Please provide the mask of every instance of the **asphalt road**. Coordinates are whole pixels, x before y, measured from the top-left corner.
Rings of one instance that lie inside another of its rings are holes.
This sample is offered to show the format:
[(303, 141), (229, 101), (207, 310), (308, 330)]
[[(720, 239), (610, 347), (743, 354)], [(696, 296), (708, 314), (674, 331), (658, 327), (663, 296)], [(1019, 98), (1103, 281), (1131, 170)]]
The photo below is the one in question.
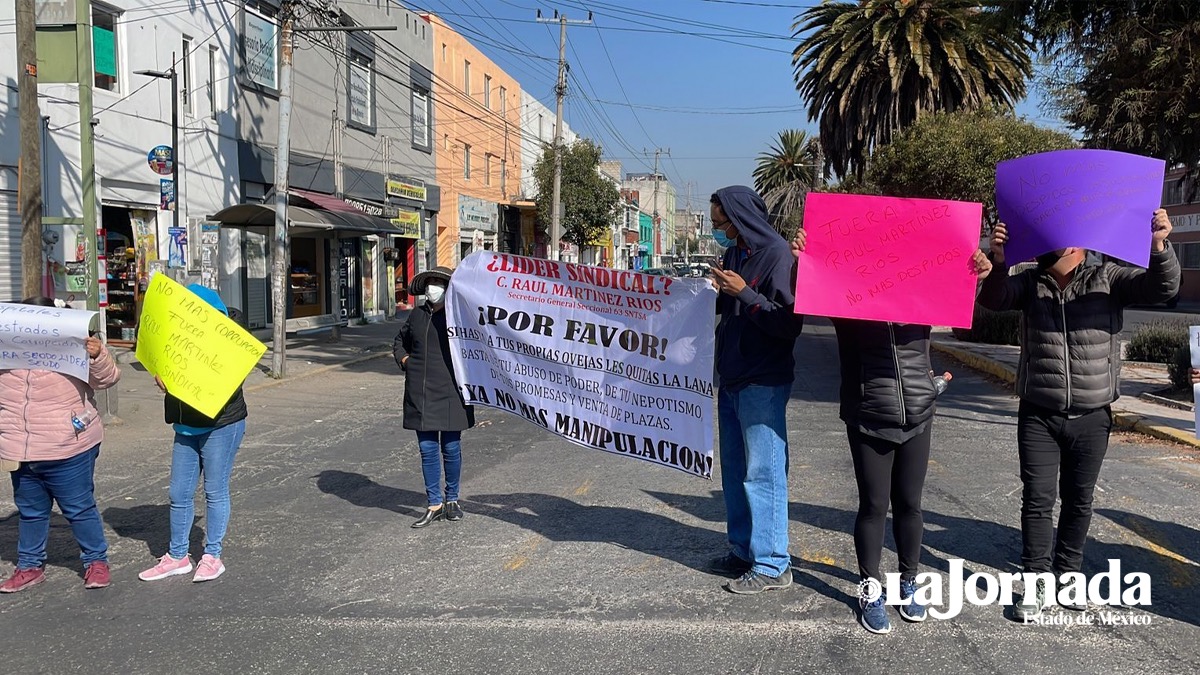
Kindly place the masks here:
[[(1023, 626), (1007, 620), (999, 607), (966, 607), (956, 619), (904, 625), (895, 615), (892, 635), (874, 637), (858, 626), (853, 608), (856, 576), (851, 535), (856, 499), (844, 428), (836, 418), (836, 345), (827, 327), (805, 331), (791, 406), (791, 536), (796, 582), (791, 588), (748, 598), (721, 591), (722, 579), (702, 571), (706, 560), (725, 551), (719, 483), (565, 443), (514, 417), (481, 410), (481, 424), (464, 438), (463, 521), (412, 530), (424, 502), (415, 435), (400, 428), (401, 379), (388, 359), (378, 359), (250, 395), (251, 421), (234, 476), (234, 514), (225, 554), (228, 573), (214, 583), (192, 584), (188, 576), (144, 584), (135, 575), (164, 552), (168, 534), (167, 488), (170, 432), (159, 422), (110, 428), (97, 479), (101, 510), (109, 532), (115, 584), (103, 591), (83, 591), (76, 549), (64, 520), (54, 521), (48, 582), (25, 593), (0, 598), (0, 652), (5, 672), (418, 673), (707, 673), (1054, 672), (1171, 673), (1200, 671), (1200, 465), (1189, 451), (1128, 436), (1116, 438), (1102, 476), (1085, 571), (1100, 571), (1111, 557), (1122, 560), (1122, 572), (1147, 571), (1153, 579), (1153, 606), (1118, 613), (1150, 616), (1150, 626)], [(971, 571), (1016, 571), (1020, 544), (1013, 398), (1001, 387), (948, 363), (956, 376), (938, 415), (927, 490), (924, 565), (944, 572), (956, 557)], [(0, 492), (0, 558), (7, 566), (15, 562), (16, 517), (7, 485)], [(199, 520), (193, 532), (193, 553), (201, 551)], [(884, 569), (896, 563), (889, 548)]]

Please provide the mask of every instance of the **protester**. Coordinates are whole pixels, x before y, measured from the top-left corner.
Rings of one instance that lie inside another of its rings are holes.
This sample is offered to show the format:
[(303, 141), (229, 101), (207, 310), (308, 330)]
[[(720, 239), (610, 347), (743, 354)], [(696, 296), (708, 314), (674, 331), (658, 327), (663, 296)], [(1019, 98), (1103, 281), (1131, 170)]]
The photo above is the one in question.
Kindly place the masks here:
[[(425, 296), (425, 302), (412, 310), (393, 343), (393, 353), (397, 364), (405, 373), (403, 427), (417, 432), (428, 506), (426, 512), (412, 524), (412, 528), (423, 528), (438, 520), (458, 521), (464, 517), (458, 501), (461, 470), (461, 433), (475, 424), (473, 407), (465, 404), (453, 372), (444, 303), (452, 272), (449, 268), (439, 266), (416, 275), (410, 285), (409, 294)], [(441, 483), (443, 464), (445, 473), (445, 490), (443, 495)]]
[[(1017, 437), (1022, 483), (1022, 565), (1026, 572), (1058, 576), (1080, 570), (1092, 512), (1093, 494), (1105, 455), (1112, 426), (1111, 403), (1118, 398), (1121, 355), (1119, 337), (1123, 324), (1123, 308), (1131, 304), (1153, 304), (1167, 301), (1179, 291), (1180, 265), (1166, 239), (1172, 228), (1165, 210), (1157, 209), (1151, 221), (1151, 256), (1148, 270), (1111, 263), (1085, 265), (1086, 249), (1070, 247), (1038, 255), (1036, 267), (1011, 276), (1005, 256), (1006, 226), (999, 223), (992, 232), (990, 261), (978, 251), (974, 258), (978, 274), (985, 278), (977, 302), (993, 311), (1021, 310), (1021, 352), (1016, 385), (1019, 402)], [(1046, 602), (1046, 579), (1040, 577), (1032, 588), (1027, 587), (1014, 613), (1019, 621), (1039, 617)], [(1053, 517), (1057, 489), (1061, 489), (1061, 511), (1055, 540)]]
[[(901, 602), (898, 613), (908, 621), (919, 622), (926, 618), (926, 608), (915, 599), (916, 579), (923, 535), (922, 494), (930, 456), (932, 424), (937, 398), (953, 377), (950, 372), (934, 377), (929, 353), (931, 326), (832, 318), (838, 342), (841, 374), (840, 418), (845, 422), (859, 495), (859, 506), (853, 531), (861, 581), (859, 587), (860, 623), (870, 632), (883, 634), (891, 631), (880, 567), (889, 502), (893, 513), (892, 529), (898, 555)], [(791, 244), (797, 255), (805, 250), (806, 232), (801, 228)]]
[[(95, 336), (86, 338), (89, 369), (87, 382), (51, 370), (0, 369), (0, 459), (9, 465), (15, 503), (19, 514), (16, 570), (0, 587), (0, 593), (15, 593), (45, 581), (45, 564), (52, 504), (56, 502), (70, 526), (81, 551), (85, 589), (107, 588), (111, 579), (107, 556), (108, 548), (94, 494), (94, 470), (105, 431), (94, 398), (95, 391), (110, 388), (120, 380), (120, 372), (104, 344)], [(49, 307), (67, 307), (64, 303), (43, 296), (24, 299), (21, 304)]]
[(719, 450), (730, 552), (709, 564), (714, 572), (737, 577), (724, 586), (733, 593), (750, 594), (788, 587), (792, 581), (788, 544), (788, 447), (785, 410), (794, 377), (793, 348), (802, 327), (802, 318), (793, 312), (796, 262), (785, 239), (769, 225), (764, 200), (749, 187), (735, 186), (719, 190), (710, 198), (714, 240), (726, 249), (721, 262), (711, 267), (711, 281), (720, 294), (717, 300), (716, 370), (719, 380), (718, 403)]
[[(140, 573), (139, 578), (144, 581), (154, 581), (191, 572), (193, 568), (189, 550), (189, 537), (194, 521), (194, 500), (197, 484), (202, 474), (206, 506), (206, 536), (203, 554), (195, 568), (193, 582), (206, 582), (220, 577), (226, 570), (223, 558), (223, 541), (227, 531), (231, 508), (230, 483), (235, 458), (245, 433), (247, 409), (240, 383), (230, 399), (215, 416), (209, 417), (172, 395), (158, 377), (155, 381), (164, 394), (165, 422), (174, 426), (174, 434), (169, 490), (170, 512), (170, 535), (169, 548), (156, 565)], [(216, 292), (197, 283), (187, 288), (218, 311), (237, 320), (240, 313), (227, 307)]]

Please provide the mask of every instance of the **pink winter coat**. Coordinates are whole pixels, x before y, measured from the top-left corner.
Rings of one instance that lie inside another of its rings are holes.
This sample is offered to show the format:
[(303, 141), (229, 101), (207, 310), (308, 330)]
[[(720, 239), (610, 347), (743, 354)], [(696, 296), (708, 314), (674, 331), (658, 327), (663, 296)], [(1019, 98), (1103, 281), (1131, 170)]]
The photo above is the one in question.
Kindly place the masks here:
[[(99, 356), (90, 361), (89, 382), (85, 383), (73, 377), (46, 370), (0, 370), (0, 459), (21, 462), (63, 460), (85, 452), (103, 441), (104, 431), (94, 399), (94, 391), (113, 387), (120, 378), (120, 372), (107, 349), (102, 349)], [(71, 421), (71, 415), (90, 420), (82, 432), (76, 433)]]

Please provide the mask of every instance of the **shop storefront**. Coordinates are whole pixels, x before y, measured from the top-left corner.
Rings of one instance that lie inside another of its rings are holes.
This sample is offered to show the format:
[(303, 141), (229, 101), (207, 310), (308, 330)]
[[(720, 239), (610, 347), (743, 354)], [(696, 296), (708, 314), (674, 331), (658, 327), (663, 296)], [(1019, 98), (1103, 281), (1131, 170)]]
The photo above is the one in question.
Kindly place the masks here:
[[(360, 319), (379, 320), (378, 278), (382, 278), (383, 260), (380, 242), (388, 242), (398, 233), (397, 227), (387, 220), (364, 213), (342, 201), (343, 207), (334, 210), (288, 205), (292, 257), (288, 262), (287, 331), (298, 331), (351, 323)], [(243, 229), (240, 261), (242, 296), (248, 326), (255, 330), (273, 325), (270, 278), (275, 213), (272, 205), (244, 204), (224, 209), (211, 218), (225, 227)], [(331, 200), (324, 205), (337, 206)]]
[(389, 256), (392, 301), (397, 309), (410, 309), (418, 299), (408, 295), (409, 283), (416, 274), (442, 263), (437, 260), (436, 231), (436, 220), (440, 205), (440, 189), (435, 185), (416, 178), (396, 175), (387, 179), (385, 188), (389, 206), (395, 209), (395, 214), (387, 216), (399, 230), (391, 239)]
[(466, 195), (458, 195), (459, 250), (459, 260), (465, 259), (472, 253), (484, 250), (493, 251), (498, 249), (498, 237), (500, 217), (499, 203), (489, 201)]

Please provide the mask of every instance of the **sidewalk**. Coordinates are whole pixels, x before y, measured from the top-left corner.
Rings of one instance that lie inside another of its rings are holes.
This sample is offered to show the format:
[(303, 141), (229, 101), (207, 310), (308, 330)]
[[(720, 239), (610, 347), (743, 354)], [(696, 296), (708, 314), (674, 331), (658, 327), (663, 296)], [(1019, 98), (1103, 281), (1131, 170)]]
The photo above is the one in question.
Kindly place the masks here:
[[(331, 332), (327, 330), (315, 333), (289, 335), (287, 342), (285, 380), (276, 380), (269, 376), (274, 351), (272, 340), (263, 339), (268, 348), (263, 357), (245, 381), (245, 391), (249, 392), (282, 384), (289, 384), (301, 379), (362, 361), (391, 355), (391, 343), (407, 316), (408, 311), (401, 311), (394, 320), (363, 325), (353, 325), (342, 328), (338, 342), (331, 342)], [(118, 404), (115, 423), (134, 423), (149, 418), (156, 423), (162, 422), (162, 395), (154, 384), (153, 378), (138, 362), (132, 349), (113, 347), (111, 351), (121, 370), (122, 376), (118, 386)]]
[[(1170, 386), (1165, 366), (1128, 362), (1123, 364), (1121, 375), (1121, 397), (1112, 407), (1115, 425), (1119, 428), (1134, 431), (1156, 438), (1178, 442), (1200, 450), (1200, 439), (1196, 438), (1195, 416), (1193, 412), (1147, 401), (1140, 395), (1161, 390)], [(970, 367), (1011, 383), (1015, 382), (1020, 350), (1019, 346), (981, 344), (960, 341), (947, 329), (935, 329), (932, 338), (932, 348), (954, 358)]]

